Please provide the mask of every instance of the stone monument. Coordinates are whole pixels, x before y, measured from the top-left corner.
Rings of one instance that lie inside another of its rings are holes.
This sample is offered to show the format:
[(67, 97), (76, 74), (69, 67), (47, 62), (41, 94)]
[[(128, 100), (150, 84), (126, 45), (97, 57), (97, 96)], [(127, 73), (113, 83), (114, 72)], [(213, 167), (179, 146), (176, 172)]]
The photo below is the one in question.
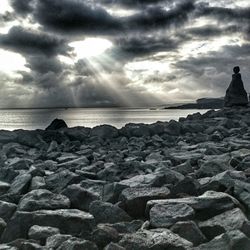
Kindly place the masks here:
[(240, 69), (239, 65), (233, 68), (234, 73), (232, 76), (232, 80), (226, 92), (225, 100), (224, 105), (225, 107), (242, 106), (247, 106), (248, 104), (248, 99), (247, 92), (245, 91), (243, 82), (241, 78)]

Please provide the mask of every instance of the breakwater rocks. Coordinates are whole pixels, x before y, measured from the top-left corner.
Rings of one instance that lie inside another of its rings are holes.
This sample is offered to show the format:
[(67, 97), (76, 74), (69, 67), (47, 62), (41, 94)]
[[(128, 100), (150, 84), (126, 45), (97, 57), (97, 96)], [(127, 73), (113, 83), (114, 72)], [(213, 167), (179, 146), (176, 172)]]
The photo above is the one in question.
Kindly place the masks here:
[(176, 121), (160, 122), (151, 125), (137, 124), (129, 124), (119, 130), (111, 126), (104, 125), (93, 128), (66, 128), (65, 124), (56, 130), (51, 129), (31, 131), (0, 131), (0, 234), (1, 238), (0, 249), (23, 250), (51, 249), (66, 250), (80, 249), (93, 250), (101, 249), (110, 250), (159, 250), (163, 249), (194, 250), (214, 249), (219, 250), (250, 250), (250, 240), (250, 108), (237, 108), (210, 111), (203, 115), (198, 113)]

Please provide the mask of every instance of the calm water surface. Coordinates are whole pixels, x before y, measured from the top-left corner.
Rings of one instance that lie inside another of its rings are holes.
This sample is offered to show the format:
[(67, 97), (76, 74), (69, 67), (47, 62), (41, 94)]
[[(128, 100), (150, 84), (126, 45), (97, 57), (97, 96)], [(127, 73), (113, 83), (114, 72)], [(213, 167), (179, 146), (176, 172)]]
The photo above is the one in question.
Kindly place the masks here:
[(100, 109), (68, 108), (70, 109), (22, 109), (0, 110), (0, 129), (5, 129), (9, 130), (22, 129), (30, 130), (37, 129), (43, 129), (47, 127), (53, 119), (57, 118), (65, 120), (69, 127), (81, 126), (92, 127), (103, 124), (109, 124), (119, 128), (128, 123), (143, 123), (148, 124), (160, 121), (168, 121), (172, 119), (177, 120), (181, 117), (185, 117), (189, 114), (195, 113), (197, 112), (204, 113), (208, 110), (165, 110), (161, 109), (157, 110), (143, 109), (114, 109), (108, 108)]

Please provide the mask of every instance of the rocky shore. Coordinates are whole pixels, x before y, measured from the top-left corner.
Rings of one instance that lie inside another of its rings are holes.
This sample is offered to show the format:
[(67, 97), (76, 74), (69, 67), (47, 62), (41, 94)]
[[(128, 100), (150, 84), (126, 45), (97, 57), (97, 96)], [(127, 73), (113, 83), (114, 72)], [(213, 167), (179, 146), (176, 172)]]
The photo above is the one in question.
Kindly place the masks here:
[(210, 111), (203, 115), (196, 113), (178, 121), (160, 122), (151, 125), (137, 124), (128, 124), (120, 130), (106, 124), (92, 129), (80, 127), (30, 131), (19, 130), (15, 131), (0, 131), (0, 163), (0, 234), (1, 238), (0, 249), (9, 249), (34, 250), (41, 249), (76, 250), (80, 249), (93, 250), (101, 249), (110, 250), (230, 250), (250, 250), (250, 108), (233, 108), (216, 111)]

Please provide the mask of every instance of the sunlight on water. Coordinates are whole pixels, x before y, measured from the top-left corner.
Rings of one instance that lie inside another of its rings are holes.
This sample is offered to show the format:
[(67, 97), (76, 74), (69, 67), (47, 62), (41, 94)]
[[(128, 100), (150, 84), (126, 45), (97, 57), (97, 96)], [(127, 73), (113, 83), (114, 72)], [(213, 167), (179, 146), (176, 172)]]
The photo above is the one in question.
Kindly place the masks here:
[(78, 109), (42, 109), (0, 110), (0, 114), (1, 118), (0, 123), (0, 129), (14, 130), (17, 129), (25, 129), (29, 130), (38, 129), (45, 129), (50, 124), (53, 119), (57, 118), (65, 120), (69, 127), (81, 126), (88, 127), (93, 127), (98, 125), (107, 124), (120, 128), (128, 123), (143, 123), (148, 124), (160, 121), (168, 121), (172, 119), (177, 120), (181, 117), (185, 117), (189, 114), (195, 113), (197, 112), (204, 113), (208, 110), (169, 110), (129, 109), (86, 109), (80, 108)]

